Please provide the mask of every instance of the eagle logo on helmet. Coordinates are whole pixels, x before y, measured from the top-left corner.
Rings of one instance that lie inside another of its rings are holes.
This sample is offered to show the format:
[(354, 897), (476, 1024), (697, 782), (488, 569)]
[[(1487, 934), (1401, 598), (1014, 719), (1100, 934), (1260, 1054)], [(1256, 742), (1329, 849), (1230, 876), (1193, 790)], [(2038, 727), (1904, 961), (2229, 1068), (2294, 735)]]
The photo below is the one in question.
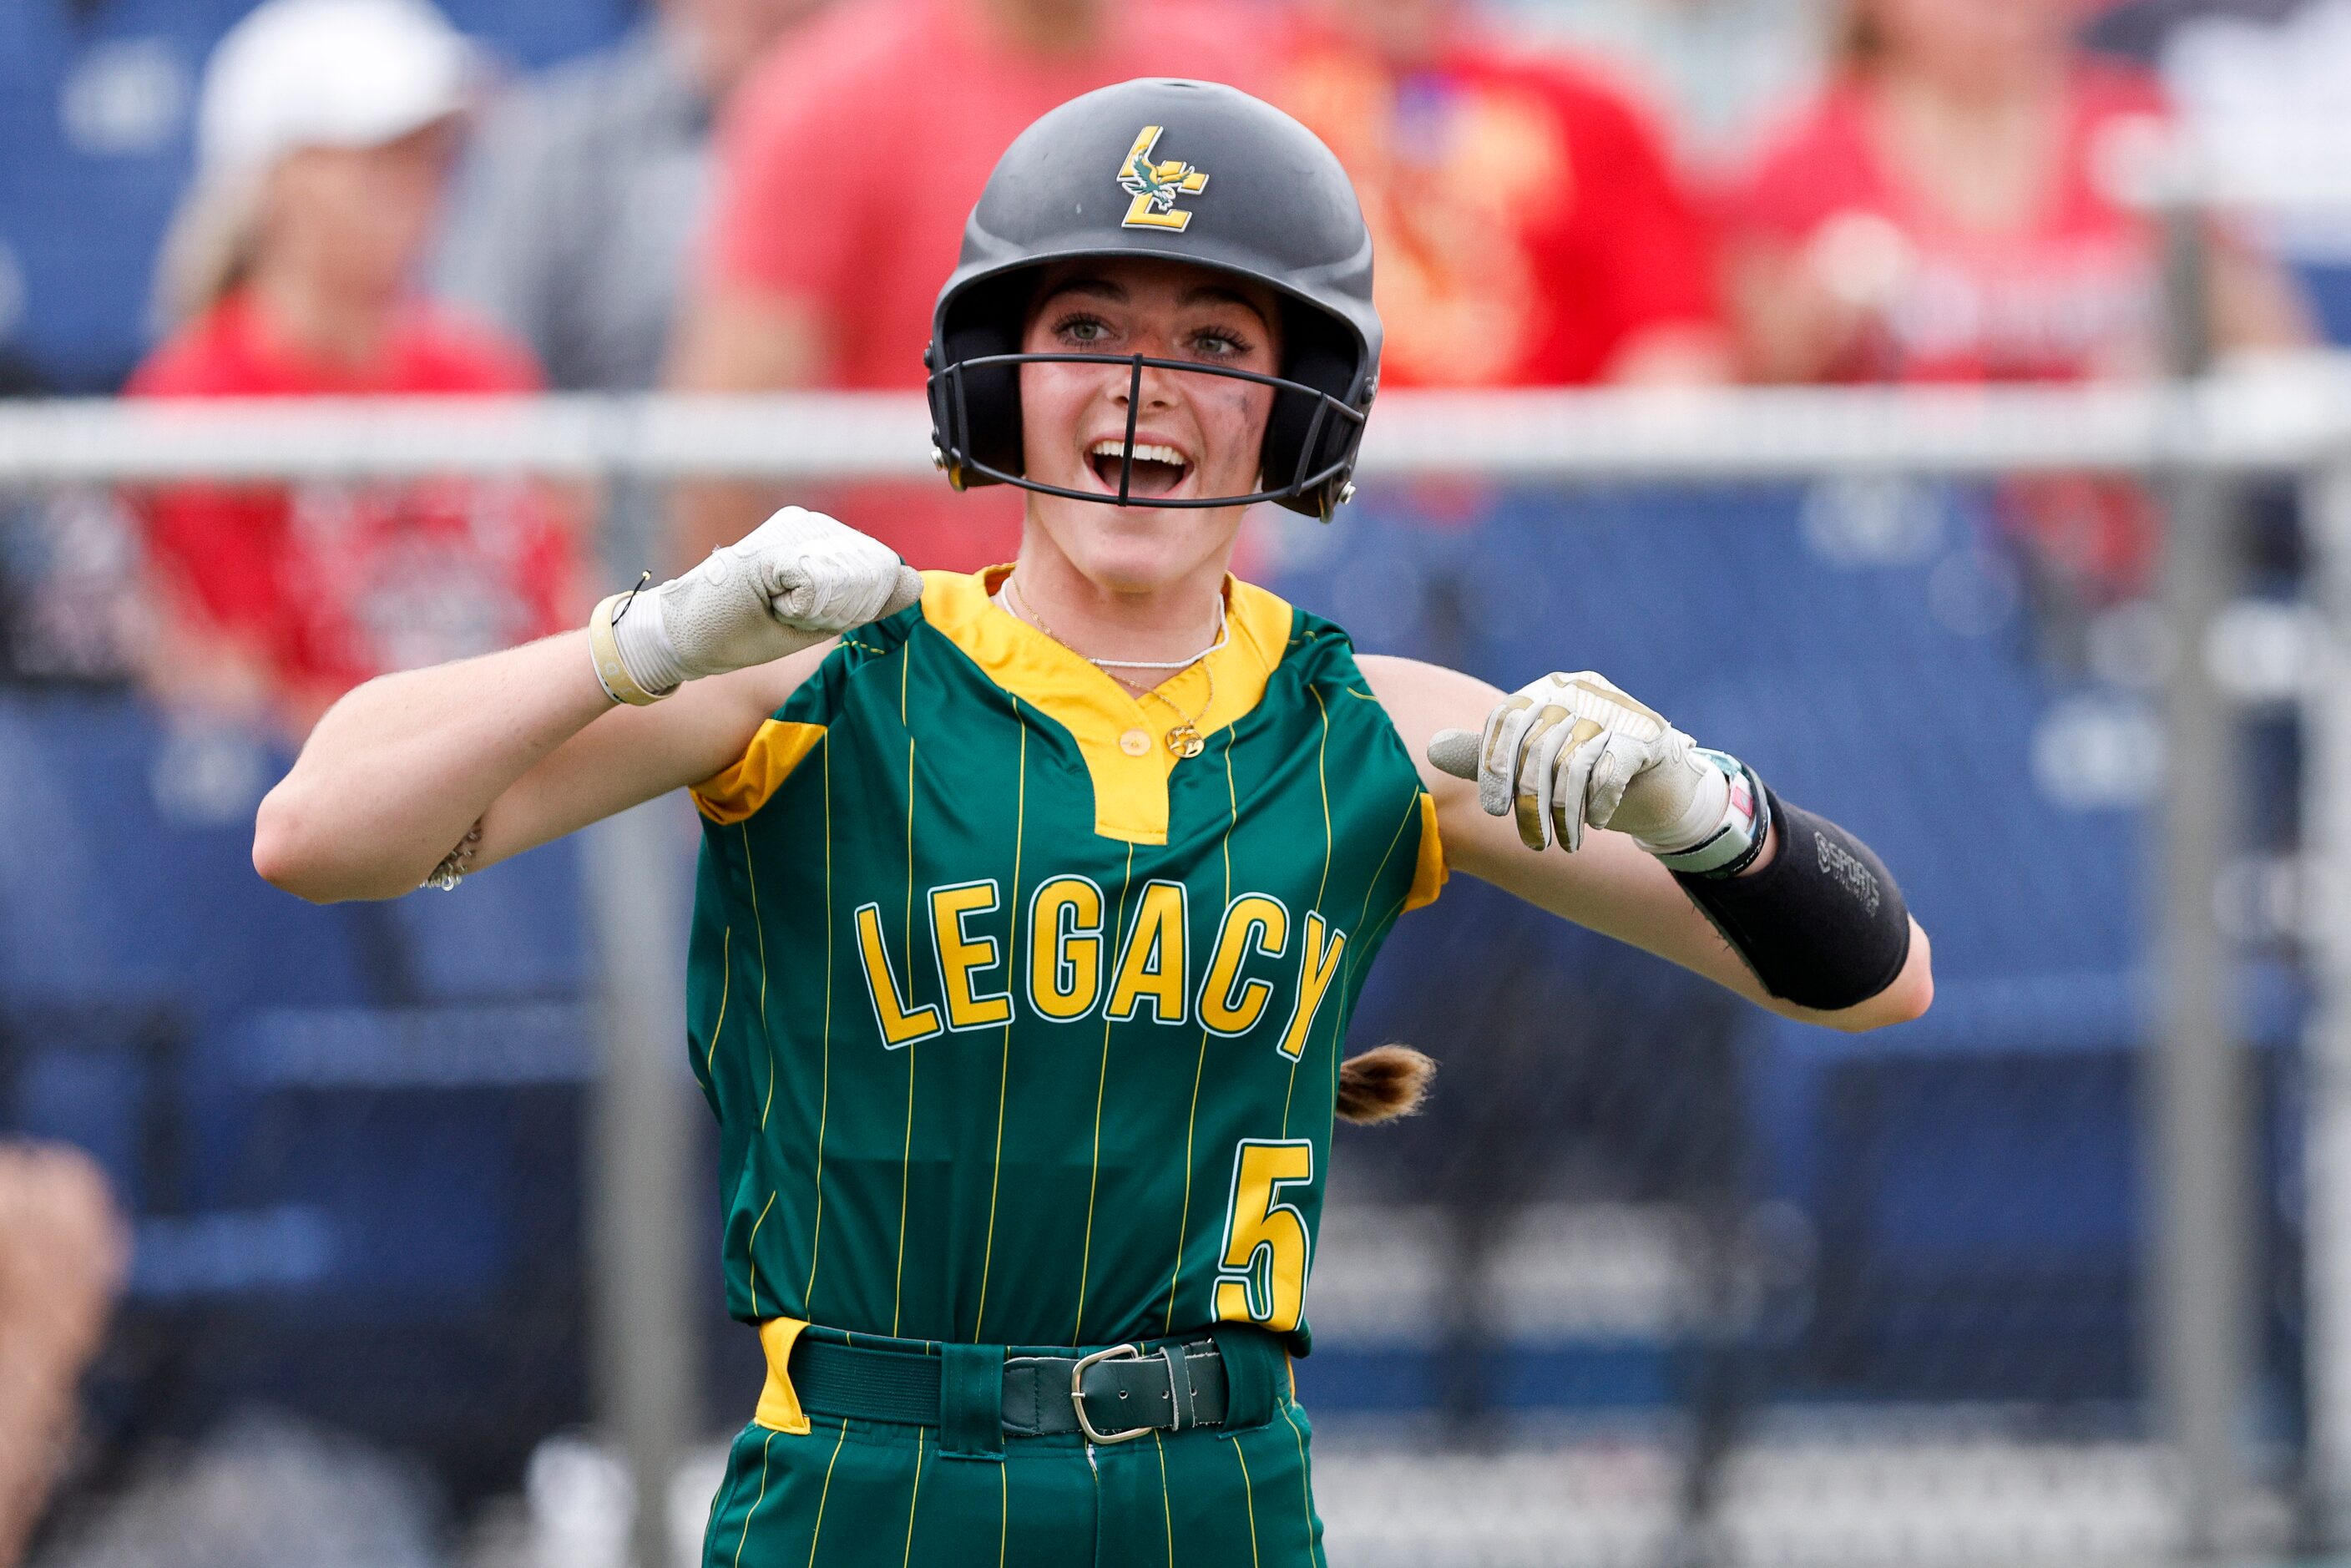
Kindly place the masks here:
[(1179, 160), (1155, 162), (1151, 156), (1164, 128), (1155, 125), (1143, 127), (1128, 152), (1118, 173), (1119, 184), (1133, 196), (1121, 226), (1185, 231), (1192, 218), (1192, 211), (1176, 209), (1177, 197), (1200, 194), (1208, 181), (1208, 174)]

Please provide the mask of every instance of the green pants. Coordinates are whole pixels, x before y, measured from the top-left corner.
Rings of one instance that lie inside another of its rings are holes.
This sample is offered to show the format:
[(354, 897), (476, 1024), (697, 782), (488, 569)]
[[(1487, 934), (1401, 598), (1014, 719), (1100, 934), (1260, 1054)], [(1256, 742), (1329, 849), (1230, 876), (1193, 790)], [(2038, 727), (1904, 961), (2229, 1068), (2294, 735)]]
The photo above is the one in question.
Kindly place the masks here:
[(817, 1415), (806, 1435), (749, 1426), (734, 1440), (705, 1534), (704, 1568), (1325, 1568), (1310, 1476), (1311, 1426), (1284, 1386), (1258, 1409), (1235, 1411), (1239, 1423), (1092, 1447), (1078, 1435), (1005, 1438), (1000, 1458), (943, 1454), (937, 1429)]

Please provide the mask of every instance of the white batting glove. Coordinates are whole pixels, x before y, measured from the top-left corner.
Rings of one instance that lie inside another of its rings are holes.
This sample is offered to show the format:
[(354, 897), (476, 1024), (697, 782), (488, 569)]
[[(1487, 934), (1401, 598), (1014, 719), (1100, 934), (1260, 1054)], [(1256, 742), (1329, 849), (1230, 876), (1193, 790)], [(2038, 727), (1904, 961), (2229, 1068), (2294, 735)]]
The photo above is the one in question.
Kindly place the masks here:
[(610, 631), (626, 675), (649, 695), (665, 695), (683, 682), (768, 663), (897, 611), (920, 599), (923, 580), (889, 548), (823, 514), (791, 506), (777, 511), (742, 540), (716, 549), (695, 569), (611, 609)]
[(1513, 814), (1521, 841), (1537, 852), (1557, 842), (1572, 852), (1581, 846), (1586, 827), (1624, 831), (1653, 854), (1672, 856), (1709, 840), (1723, 822), (1732, 792), (1730, 777), (1668, 721), (1593, 671), (1547, 674), (1520, 690), (1489, 714), (1478, 750), (1480, 803), (1490, 815)]

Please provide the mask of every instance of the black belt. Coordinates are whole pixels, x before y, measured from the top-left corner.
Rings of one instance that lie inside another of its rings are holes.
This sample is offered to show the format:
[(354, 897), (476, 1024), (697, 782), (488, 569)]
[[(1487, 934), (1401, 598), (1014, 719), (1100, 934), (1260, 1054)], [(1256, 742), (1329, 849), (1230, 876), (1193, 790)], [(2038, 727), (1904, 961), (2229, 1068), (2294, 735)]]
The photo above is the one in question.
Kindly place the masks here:
[[(1228, 1379), (1220, 1353), (1213, 1343), (1124, 1344), (1082, 1355), (1008, 1355), (1003, 1363), (1002, 1428), (1008, 1437), (1083, 1433), (1093, 1443), (1126, 1441), (1155, 1430), (1175, 1431), (1222, 1424), (1228, 1406)], [(815, 1415), (935, 1427), (942, 1423), (942, 1362), (935, 1355), (801, 1338), (792, 1349), (789, 1375), (804, 1410)]]

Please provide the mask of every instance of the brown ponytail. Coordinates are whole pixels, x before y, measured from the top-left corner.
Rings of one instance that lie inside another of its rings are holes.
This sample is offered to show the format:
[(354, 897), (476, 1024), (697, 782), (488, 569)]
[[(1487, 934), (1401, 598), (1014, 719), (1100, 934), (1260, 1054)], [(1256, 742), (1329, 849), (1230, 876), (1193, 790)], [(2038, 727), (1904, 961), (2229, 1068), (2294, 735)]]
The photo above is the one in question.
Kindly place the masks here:
[(1403, 1044), (1382, 1045), (1341, 1062), (1335, 1108), (1339, 1118), (1359, 1124), (1374, 1124), (1410, 1115), (1419, 1111), (1437, 1065), (1427, 1055)]

